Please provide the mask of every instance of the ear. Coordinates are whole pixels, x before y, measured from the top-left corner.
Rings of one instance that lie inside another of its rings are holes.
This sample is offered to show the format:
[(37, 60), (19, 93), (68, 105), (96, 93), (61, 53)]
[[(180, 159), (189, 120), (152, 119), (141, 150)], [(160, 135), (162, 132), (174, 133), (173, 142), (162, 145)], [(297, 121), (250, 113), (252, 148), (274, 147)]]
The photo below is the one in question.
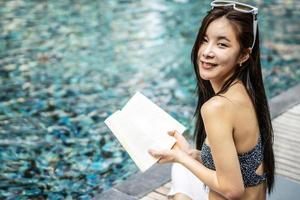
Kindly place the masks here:
[(238, 65), (240, 65), (240, 64), (245, 62), (249, 59), (251, 52), (251, 48), (247, 48), (246, 50), (245, 48), (245, 52), (244, 50), (240, 55), (239, 59), (238, 60)]

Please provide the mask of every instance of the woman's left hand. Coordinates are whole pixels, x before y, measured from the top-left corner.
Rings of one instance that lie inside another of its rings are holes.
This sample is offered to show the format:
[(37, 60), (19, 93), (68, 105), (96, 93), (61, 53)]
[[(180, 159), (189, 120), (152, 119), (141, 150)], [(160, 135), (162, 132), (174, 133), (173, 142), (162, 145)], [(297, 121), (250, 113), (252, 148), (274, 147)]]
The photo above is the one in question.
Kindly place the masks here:
[(163, 163), (176, 162), (180, 162), (180, 160), (182, 157), (188, 155), (182, 150), (181, 149), (177, 143), (176, 142), (172, 149), (168, 150), (157, 150), (151, 149), (147, 152), (151, 153), (149, 154), (156, 158), (159, 158), (158, 163), (162, 164)]

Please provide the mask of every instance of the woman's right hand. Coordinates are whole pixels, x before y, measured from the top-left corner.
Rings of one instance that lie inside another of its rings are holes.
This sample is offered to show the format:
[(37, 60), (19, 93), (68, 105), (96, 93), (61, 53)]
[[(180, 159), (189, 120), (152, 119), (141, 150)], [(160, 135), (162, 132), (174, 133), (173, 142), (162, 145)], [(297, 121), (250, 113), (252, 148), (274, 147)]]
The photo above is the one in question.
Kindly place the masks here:
[(193, 158), (197, 160), (202, 163), (200, 155), (201, 151), (200, 151), (196, 149), (191, 148), (189, 144), (182, 134), (181, 135), (178, 131), (174, 130), (175, 131), (169, 131), (168, 134), (176, 139), (176, 144), (174, 146), (176, 145), (177, 146), (186, 153)]

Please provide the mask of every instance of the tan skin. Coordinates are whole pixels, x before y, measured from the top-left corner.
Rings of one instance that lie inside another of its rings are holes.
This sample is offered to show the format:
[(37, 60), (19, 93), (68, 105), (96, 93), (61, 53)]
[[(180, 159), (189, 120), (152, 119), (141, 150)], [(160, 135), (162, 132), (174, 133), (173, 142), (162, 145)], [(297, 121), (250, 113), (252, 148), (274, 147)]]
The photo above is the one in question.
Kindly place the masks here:
[[(176, 131), (169, 132), (169, 135), (174, 137), (177, 141), (171, 150), (160, 150), (162, 151), (150, 150), (149, 152), (152, 156), (160, 158), (159, 163), (177, 162), (183, 165), (202, 181), (206, 185), (210, 188), (208, 196), (210, 200), (229, 199), (262, 200), (266, 199), (266, 182), (262, 183), (257, 186), (245, 188), (243, 182), (238, 159), (238, 155), (253, 149), (257, 142), (259, 131), (258, 123), (253, 105), (246, 91), (245, 87), (241, 81), (235, 80), (223, 97), (216, 96), (207, 101), (202, 107), (201, 111), (207, 136), (205, 142), (211, 149), (216, 170), (210, 170), (203, 165), (199, 157), (200, 151), (191, 148), (183, 136)], [(205, 38), (198, 51), (199, 63), (199, 71), (202, 79), (209, 80), (215, 92), (219, 91), (223, 84), (232, 74), (238, 65), (244, 62), (249, 58), (250, 48), (241, 53), (239, 43), (236, 36), (236, 31), (230, 22), (224, 17), (212, 21), (206, 31)], [(173, 199), (187, 200), (191, 198), (178, 192)], [(264, 172), (263, 163), (258, 167), (256, 173), (260, 175)], [(205, 63), (212, 63), (218, 65), (214, 66)]]

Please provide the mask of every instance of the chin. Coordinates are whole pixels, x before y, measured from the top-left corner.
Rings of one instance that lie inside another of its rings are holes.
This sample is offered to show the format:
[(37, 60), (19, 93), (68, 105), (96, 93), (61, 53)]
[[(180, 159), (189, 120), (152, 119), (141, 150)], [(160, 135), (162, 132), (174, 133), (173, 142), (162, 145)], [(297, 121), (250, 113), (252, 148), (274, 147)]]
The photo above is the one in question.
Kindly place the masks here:
[(208, 76), (205, 76), (200, 74), (200, 77), (204, 80), (211, 80), (212, 78)]
[(205, 80), (211, 80), (213, 77), (212, 78), (211, 73), (207, 72), (204, 71), (204, 72), (200, 70), (199, 73), (201, 78)]

